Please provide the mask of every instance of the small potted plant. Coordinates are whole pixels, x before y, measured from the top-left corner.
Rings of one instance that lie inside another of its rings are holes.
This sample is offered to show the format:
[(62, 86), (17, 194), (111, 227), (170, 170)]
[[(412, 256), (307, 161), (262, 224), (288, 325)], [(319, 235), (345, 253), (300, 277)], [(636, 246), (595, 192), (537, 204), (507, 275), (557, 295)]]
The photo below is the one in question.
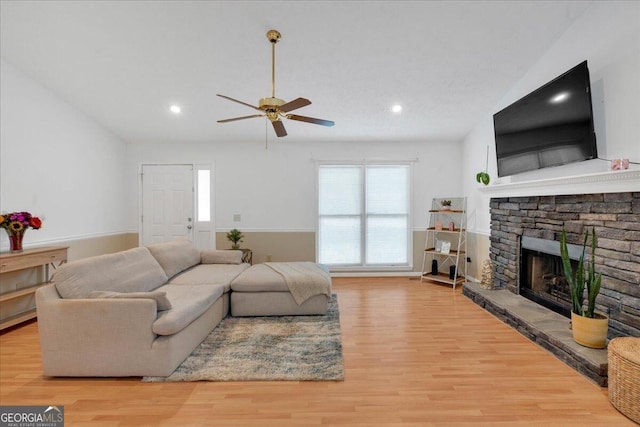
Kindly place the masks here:
[[(605, 314), (595, 313), (595, 303), (601, 287), (601, 274), (595, 274), (595, 252), (597, 245), (597, 239), (594, 226), (591, 235), (591, 258), (585, 269), (585, 259), (586, 247), (589, 236), (589, 229), (585, 230), (582, 252), (575, 270), (573, 268), (569, 257), (566, 239), (566, 231), (562, 229), (561, 240), (561, 255), (564, 273), (569, 286), (572, 303), (571, 321), (573, 337), (577, 343), (590, 348), (605, 348), (608, 329), (608, 318)], [(585, 290), (587, 302), (584, 306)]]
[(444, 199), (446, 200), (441, 200), (440, 202), (443, 210), (451, 210), (452, 201), (450, 200)]
[(243, 241), (244, 235), (237, 229), (233, 229), (228, 232), (226, 236), (229, 241), (232, 242), (232, 249), (238, 250), (240, 247), (239, 243)]

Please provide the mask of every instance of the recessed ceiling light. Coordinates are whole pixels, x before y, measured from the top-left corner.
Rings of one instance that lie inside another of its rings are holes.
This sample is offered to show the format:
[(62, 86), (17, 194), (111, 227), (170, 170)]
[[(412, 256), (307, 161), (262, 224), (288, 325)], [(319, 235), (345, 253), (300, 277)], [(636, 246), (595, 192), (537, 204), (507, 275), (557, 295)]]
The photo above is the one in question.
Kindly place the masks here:
[(171, 105), (170, 108), (169, 108), (172, 113), (176, 114), (180, 114), (182, 110), (180, 106), (173, 104), (175, 105)]
[(556, 104), (561, 103), (565, 101), (569, 98), (570, 94), (570, 93), (565, 91), (565, 92), (558, 93), (557, 95), (553, 96), (550, 100), (551, 103)]
[(396, 104), (392, 106), (391, 109), (392, 112), (397, 114), (401, 112), (403, 108), (402, 107), (401, 105), (397, 104)]

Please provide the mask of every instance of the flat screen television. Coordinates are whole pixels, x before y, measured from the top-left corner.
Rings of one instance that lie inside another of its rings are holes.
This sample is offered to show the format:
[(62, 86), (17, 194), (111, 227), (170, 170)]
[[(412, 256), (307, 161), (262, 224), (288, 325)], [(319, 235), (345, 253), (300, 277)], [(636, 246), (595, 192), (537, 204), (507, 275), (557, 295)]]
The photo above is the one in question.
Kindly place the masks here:
[(494, 123), (498, 176), (502, 177), (533, 170), (597, 158), (597, 150), (593, 119), (589, 73), (586, 60), (558, 77), (495, 114)]

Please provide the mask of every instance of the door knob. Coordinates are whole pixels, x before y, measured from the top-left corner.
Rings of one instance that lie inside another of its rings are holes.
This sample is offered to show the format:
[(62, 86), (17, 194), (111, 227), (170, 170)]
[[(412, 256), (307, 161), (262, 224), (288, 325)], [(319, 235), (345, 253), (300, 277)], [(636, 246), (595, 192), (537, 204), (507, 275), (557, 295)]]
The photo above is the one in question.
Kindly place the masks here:
[(193, 226), (189, 225), (188, 224), (187, 229), (191, 230), (193, 228), (191, 227)]

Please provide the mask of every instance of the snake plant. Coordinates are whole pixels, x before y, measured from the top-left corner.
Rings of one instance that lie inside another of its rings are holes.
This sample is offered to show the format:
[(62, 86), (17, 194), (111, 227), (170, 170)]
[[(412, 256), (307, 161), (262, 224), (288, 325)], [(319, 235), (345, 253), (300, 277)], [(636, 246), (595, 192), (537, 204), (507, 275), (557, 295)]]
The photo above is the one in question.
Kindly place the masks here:
[[(596, 297), (599, 293), (601, 285), (601, 274), (595, 274), (595, 252), (597, 245), (597, 239), (594, 226), (591, 235), (591, 258), (586, 267), (586, 278), (585, 275), (585, 259), (586, 247), (589, 236), (589, 229), (585, 230), (584, 240), (581, 254), (575, 272), (571, 265), (571, 261), (569, 257), (566, 238), (566, 232), (563, 228), (561, 236), (561, 255), (564, 273), (569, 286), (572, 303), (572, 311), (580, 316), (593, 318), (594, 314)], [(587, 291), (587, 305), (585, 310), (584, 303), (584, 294), (585, 286)]]

